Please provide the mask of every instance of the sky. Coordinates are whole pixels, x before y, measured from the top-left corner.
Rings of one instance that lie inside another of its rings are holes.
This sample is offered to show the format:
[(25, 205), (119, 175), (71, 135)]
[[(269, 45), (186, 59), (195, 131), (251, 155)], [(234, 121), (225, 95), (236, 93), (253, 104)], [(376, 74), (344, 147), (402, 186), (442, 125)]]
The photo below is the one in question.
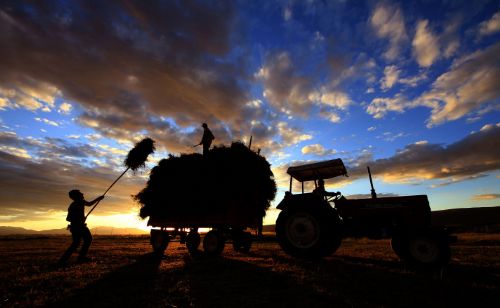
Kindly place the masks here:
[(428, 194), (432, 210), (500, 205), (500, 3), (496, 1), (313, 1), (4, 1), (0, 5), (0, 224), (39, 230), (65, 227), (69, 189), (81, 189), (88, 201), (99, 196), (124, 169), (123, 161), (134, 143), (147, 136), (156, 140), (157, 151), (142, 171), (130, 172), (112, 189), (87, 221), (90, 227), (102, 226), (146, 228), (146, 222), (138, 218), (139, 205), (130, 197), (144, 188), (151, 168), (163, 157), (202, 150), (191, 147), (201, 139), (203, 122), (207, 123), (216, 137), (214, 143), (227, 145), (238, 140), (251, 143), (271, 164), (279, 190), (264, 223), (273, 224), (279, 212), (275, 208), (288, 186), (287, 167), (303, 163), (342, 158), (350, 176), (327, 181), (327, 189), (341, 192), (348, 198), (368, 197), (371, 190), (365, 166), (370, 166), (378, 196)]

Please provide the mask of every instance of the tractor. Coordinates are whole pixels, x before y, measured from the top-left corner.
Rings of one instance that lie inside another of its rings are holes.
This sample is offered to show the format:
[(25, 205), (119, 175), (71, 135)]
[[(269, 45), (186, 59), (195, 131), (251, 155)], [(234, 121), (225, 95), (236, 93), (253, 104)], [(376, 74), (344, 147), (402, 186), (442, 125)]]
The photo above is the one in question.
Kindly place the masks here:
[[(371, 198), (359, 199), (348, 199), (339, 192), (329, 193), (316, 189), (312, 192), (304, 192), (304, 183), (312, 181), (317, 189), (320, 181), (340, 176), (347, 176), (347, 172), (341, 158), (291, 167), (286, 171), (290, 176), (290, 189), (286, 192), (283, 200), (278, 204), (277, 209), (281, 210), (276, 222), (276, 235), (279, 243), (283, 250), (290, 255), (303, 258), (319, 258), (331, 255), (340, 247), (343, 237), (367, 237), (373, 239), (391, 238), (391, 246), (395, 254), (402, 260), (412, 265), (423, 267), (438, 267), (446, 265), (450, 259), (450, 243), (456, 240), (445, 227), (431, 225), (431, 211), (427, 195), (400, 196), (394, 197), (377, 197), (369, 167), (367, 168), (371, 186)], [(292, 193), (293, 179), (302, 183), (302, 192), (296, 194)]]

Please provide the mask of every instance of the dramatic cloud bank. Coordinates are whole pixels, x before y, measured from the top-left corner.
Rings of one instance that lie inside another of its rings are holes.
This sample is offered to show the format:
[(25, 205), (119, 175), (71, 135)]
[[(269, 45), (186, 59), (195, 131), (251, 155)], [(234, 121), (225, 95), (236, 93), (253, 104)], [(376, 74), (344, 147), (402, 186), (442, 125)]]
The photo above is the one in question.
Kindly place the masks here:
[(455, 183), (464, 180), (475, 178), (500, 169), (500, 132), (500, 123), (486, 126), (480, 131), (472, 134), (457, 142), (446, 146), (424, 142), (419, 142), (408, 145), (393, 156), (385, 159), (379, 159), (360, 163), (354, 162), (354, 168), (349, 169), (349, 176), (353, 179), (365, 177), (367, 165), (380, 177), (385, 181), (391, 183), (398, 183), (421, 182), (427, 180), (444, 180), (447, 184), (451, 181)]
[[(89, 126), (107, 136), (122, 138), (143, 129), (150, 130), (155, 138), (176, 150), (183, 145), (171, 140), (183, 140), (174, 132), (177, 128), (160, 121), (161, 117), (169, 117), (179, 126), (196, 125), (203, 122), (228, 123), (237, 131), (242, 125), (248, 95), (244, 87), (247, 77), (244, 58), (233, 51), (237, 44), (235, 34), (238, 30), (233, 7), (229, 4), (206, 5), (202, 2), (173, 2), (169, 3), (149, 2), (98, 2), (76, 1), (64, 6), (58, 1), (44, 1), (25, 5), (15, 2), (4, 5), (0, 15), (0, 41), (5, 42), (0, 50), (0, 86), (1, 108), (25, 108), (30, 110), (53, 109), (55, 97), (59, 96), (82, 105), (86, 111), (80, 118), (81, 123)], [(63, 113), (69, 111), (69, 105), (63, 105), (58, 109)], [(219, 138), (228, 137), (219, 126)]]
[[(344, 159), (348, 170), (348, 178), (338, 178), (334, 181), (340, 186), (358, 179), (364, 179), (367, 175), (366, 166), (370, 166), (373, 173), (379, 178), (388, 183), (409, 184), (421, 183), (428, 180), (435, 180), (440, 181), (435, 187), (447, 185), (484, 176), (500, 169), (500, 127), (500, 123), (495, 125), (487, 125), (480, 131), (472, 134), (455, 143), (445, 146), (422, 141), (407, 145), (404, 149), (399, 150), (393, 157), (373, 160), (369, 152), (364, 152), (356, 159)], [(275, 175), (281, 188), (288, 188), (286, 169), (291, 165), (301, 165), (306, 161), (297, 161), (274, 168)], [(324, 149), (317, 145), (303, 147), (302, 153), (324, 154)]]

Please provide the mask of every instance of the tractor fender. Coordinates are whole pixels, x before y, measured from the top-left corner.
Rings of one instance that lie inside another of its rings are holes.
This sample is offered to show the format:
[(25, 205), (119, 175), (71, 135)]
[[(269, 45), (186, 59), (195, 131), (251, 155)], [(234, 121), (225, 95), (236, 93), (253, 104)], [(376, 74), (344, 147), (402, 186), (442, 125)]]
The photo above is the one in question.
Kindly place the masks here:
[(327, 209), (328, 208), (334, 210), (329, 204), (328, 202), (324, 200), (322, 196), (312, 193), (293, 195), (288, 192), (285, 195), (285, 196), (281, 202), (277, 205), (277, 209), (281, 210), (285, 210), (304, 207), (306, 209), (310, 207), (323, 208)]

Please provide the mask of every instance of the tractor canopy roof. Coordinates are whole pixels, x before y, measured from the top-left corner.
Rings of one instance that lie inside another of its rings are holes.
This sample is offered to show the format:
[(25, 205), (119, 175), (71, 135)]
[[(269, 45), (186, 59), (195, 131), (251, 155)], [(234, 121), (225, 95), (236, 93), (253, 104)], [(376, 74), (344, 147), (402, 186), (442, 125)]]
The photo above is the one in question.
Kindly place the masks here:
[(345, 167), (341, 159), (335, 159), (326, 161), (308, 164), (298, 166), (288, 167), (287, 173), (295, 179), (301, 182), (322, 179), (327, 179), (343, 175), (347, 177), (347, 172)]

